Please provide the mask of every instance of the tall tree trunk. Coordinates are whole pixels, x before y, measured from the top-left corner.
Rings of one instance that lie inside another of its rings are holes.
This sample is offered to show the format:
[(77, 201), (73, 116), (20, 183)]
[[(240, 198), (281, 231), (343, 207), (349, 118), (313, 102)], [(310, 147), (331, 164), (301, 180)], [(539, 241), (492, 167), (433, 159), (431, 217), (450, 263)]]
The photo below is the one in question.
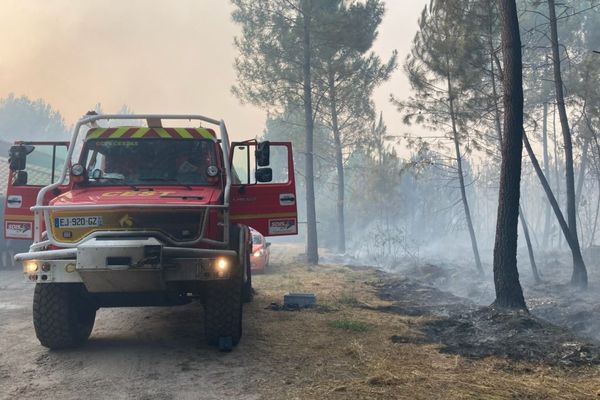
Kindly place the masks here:
[[(554, 0), (548, 0), (551, 34), (553, 66), (556, 96), (559, 117), (563, 135), (565, 159), (566, 187), (567, 205), (567, 217), (569, 230), (572, 236), (571, 239), (575, 247), (579, 248), (576, 217), (575, 190), (572, 145), (571, 135), (565, 105), (561, 72), (559, 46), (557, 28), (557, 21)], [(573, 271), (571, 279), (571, 283), (576, 286), (583, 288), (587, 288), (588, 281), (587, 270), (582, 258), (578, 259), (573, 258)]]
[(312, 97), (311, 44), (311, 37), (310, 30), (312, 11), (312, 0), (303, 0), (302, 4), (303, 22), (303, 86), (305, 117), (306, 141), (306, 163), (305, 168), (306, 190), (307, 234), (307, 243), (306, 250), (308, 263), (313, 264), (317, 264), (319, 259), (318, 252), (318, 246), (314, 182), (313, 140), (314, 127)]
[(571, 250), (572, 254), (573, 260), (578, 262), (583, 263), (583, 259), (580, 248), (579, 246), (575, 246), (569, 228), (550, 186), (540, 166), (536, 156), (532, 149), (526, 134), (523, 131), (523, 141), (535, 171), (551, 205), (564, 236)]
[[(549, 177), (550, 175), (549, 165), (548, 144), (548, 133), (547, 129), (548, 111), (548, 104), (544, 101), (543, 108), (543, 123), (542, 128), (543, 150), (543, 166), (545, 175)], [(551, 210), (549, 205), (545, 202), (544, 228), (542, 246), (544, 249), (548, 249), (548, 241), (550, 234), (551, 222)]]
[(541, 280), (538, 271), (537, 264), (536, 264), (532, 245), (531, 241), (528, 227), (526, 219), (524, 215), (522, 207), (520, 207), (519, 211), (519, 215), (520, 221), (526, 241), (528, 252), (533, 277), (536, 284), (541, 283)]
[(468, 201), (466, 193), (462, 163), (462, 158), (460, 148), (460, 143), (459, 136), (456, 125), (456, 117), (454, 107), (453, 93), (450, 75), (448, 71), (447, 79), (449, 99), (450, 114), (451, 118), (453, 134), (453, 139), (455, 147), (455, 151), (457, 160), (457, 167), (462, 201), (464, 208), (465, 216), (470, 236), (476, 267), (479, 273), (483, 275), (483, 270), (478, 249), (477, 241), (474, 230)]
[(583, 140), (582, 156), (580, 166), (575, 197), (575, 205), (577, 209), (580, 203), (583, 185), (585, 180), (585, 176), (588, 160), (589, 139), (586, 135)]
[(578, 213), (579, 225), (579, 234), (581, 238), (581, 244), (585, 249), (584, 227), (581, 221), (581, 216), (579, 216), (579, 205), (581, 201), (583, 186), (585, 182), (585, 176), (587, 167), (588, 159), (589, 137), (585, 136), (583, 139), (583, 144), (581, 160), (579, 170), (575, 195), (575, 206)]
[[(597, 199), (597, 203), (595, 213), (594, 221), (588, 244), (588, 247), (591, 247), (593, 245), (597, 228), (598, 219), (600, 211), (600, 192)], [(600, 179), (598, 179), (598, 183), (599, 189), (600, 191)]]
[(346, 249), (345, 242), (345, 226), (344, 203), (345, 186), (343, 158), (341, 136), (339, 129), (338, 122), (337, 97), (334, 72), (329, 64), (328, 78), (330, 101), (330, 110), (335, 149), (335, 158), (337, 174), (337, 204), (336, 202), (338, 232), (337, 233), (337, 244), (338, 252), (345, 253)]
[[(593, 227), (588, 246), (592, 246), (594, 242), (597, 226), (598, 219), (600, 208), (600, 174), (596, 171), (598, 190), (598, 195), (596, 211)], [(593, 128), (589, 119), (586, 112), (585, 118), (587, 127), (590, 132), (592, 138), (596, 149), (596, 166), (600, 161), (600, 144), (598, 140), (598, 136)]]
[[(490, 52), (490, 65), (492, 89), (494, 109), (494, 119), (499, 143), (498, 147), (501, 154), (502, 151), (503, 141), (502, 129), (500, 119), (500, 108), (498, 102), (495, 74), (494, 73), (494, 57), (493, 59), (494, 50), (491, 32), (488, 37), (488, 41)], [(531, 267), (535, 283), (540, 283), (541, 281), (538, 271), (531, 240), (530, 239), (529, 231), (522, 207), (519, 207), (519, 215), (525, 238)]]
[(523, 127), (523, 101), (521, 47), (517, 10), (515, 0), (499, 0), (499, 4), (502, 27), (502, 38), (504, 73), (504, 128), (501, 171), (493, 270), (496, 295), (495, 305), (504, 308), (527, 309), (519, 280), (519, 275), (517, 265), (517, 248), (521, 168), (522, 137)]
[[(557, 105), (553, 104), (553, 142), (554, 164), (554, 176), (556, 195), (556, 199), (560, 205), (561, 203), (561, 172), (562, 168), (561, 161), (558, 150), (559, 146), (556, 133), (556, 106)], [(562, 247), (562, 242), (564, 235), (561, 235), (559, 230), (557, 233), (558, 243), (557, 247), (560, 248)], [(550, 176), (547, 177), (550, 179)]]

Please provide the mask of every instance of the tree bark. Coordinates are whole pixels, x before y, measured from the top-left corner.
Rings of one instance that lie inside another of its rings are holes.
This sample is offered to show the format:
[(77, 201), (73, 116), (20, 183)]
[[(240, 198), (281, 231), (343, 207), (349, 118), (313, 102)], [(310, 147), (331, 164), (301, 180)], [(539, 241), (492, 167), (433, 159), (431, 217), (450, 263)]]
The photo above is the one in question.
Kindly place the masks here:
[[(551, 41), (556, 99), (563, 136), (565, 159), (566, 186), (567, 206), (567, 217), (569, 230), (572, 236), (571, 240), (574, 246), (578, 248), (578, 252), (580, 253), (576, 219), (575, 188), (574, 178), (573, 155), (571, 135), (565, 105), (561, 72), (559, 47), (557, 28), (557, 21), (554, 0), (548, 0), (551, 35)], [(587, 288), (588, 281), (587, 270), (582, 258), (578, 259), (573, 258), (573, 271), (571, 279), (571, 283), (576, 286), (582, 288)]]
[(308, 263), (313, 264), (317, 264), (319, 259), (318, 252), (318, 244), (316, 220), (315, 192), (314, 187), (313, 135), (314, 131), (312, 95), (311, 46), (311, 39), (310, 30), (312, 10), (312, 0), (303, 0), (302, 4), (303, 22), (303, 86), (305, 117), (306, 145), (306, 163), (305, 168), (306, 190), (307, 234), (307, 243), (306, 250)]
[(520, 222), (522, 227), (526, 242), (527, 246), (529, 259), (533, 277), (536, 284), (541, 283), (541, 280), (538, 271), (537, 264), (536, 264), (532, 245), (531, 241), (528, 227), (527, 222), (524, 215), (522, 207), (519, 207), (519, 214)]
[[(556, 106), (554, 103), (553, 108), (553, 141), (554, 163), (554, 176), (556, 192), (556, 199), (559, 205), (561, 203), (561, 193), (560, 180), (561, 172), (562, 168), (558, 150), (559, 146), (556, 134)], [(562, 242), (564, 235), (561, 235), (559, 231), (558, 236), (558, 243), (557, 247), (560, 248), (562, 247)], [(548, 174), (548, 180), (550, 177)]]
[(583, 263), (583, 258), (579, 246), (575, 246), (567, 223), (561, 211), (558, 203), (540, 166), (536, 156), (532, 149), (526, 134), (523, 131), (523, 141), (533, 166), (550, 203), (566, 241), (571, 250), (574, 263), (576, 262)]
[[(542, 129), (543, 151), (543, 165), (544, 171), (546, 176), (550, 176), (549, 164), (548, 145), (547, 118), (548, 120), (548, 104), (544, 101), (543, 108), (543, 122)], [(550, 234), (551, 222), (551, 210), (549, 205), (545, 203), (544, 228), (542, 243), (542, 248), (547, 249), (548, 247), (548, 241)]]
[(478, 249), (477, 241), (474, 230), (468, 201), (466, 193), (462, 163), (462, 158), (460, 150), (460, 145), (459, 136), (456, 125), (456, 119), (454, 105), (453, 93), (450, 75), (448, 71), (447, 81), (448, 87), (450, 113), (453, 133), (453, 139), (455, 147), (455, 151), (457, 160), (457, 166), (461, 197), (464, 208), (465, 216), (470, 236), (476, 267), (479, 273), (483, 275), (483, 270)]
[(586, 135), (583, 140), (582, 156), (580, 166), (575, 197), (575, 205), (577, 209), (580, 203), (583, 186), (585, 179), (585, 174), (587, 167), (588, 159), (589, 139)]
[[(492, 90), (494, 109), (494, 119), (499, 145), (498, 147), (501, 154), (502, 151), (503, 141), (502, 128), (500, 118), (500, 108), (498, 104), (498, 99), (494, 69), (494, 57), (493, 59), (494, 50), (491, 33), (491, 27), (490, 30), (490, 34), (488, 38), (488, 42), (490, 51), (490, 65)], [(538, 271), (528, 227), (523, 211), (522, 207), (519, 207), (519, 216), (525, 238), (533, 277), (536, 284), (541, 282)]]
[(333, 70), (329, 66), (328, 76), (328, 80), (330, 100), (330, 110), (335, 149), (335, 157), (337, 176), (337, 200), (336, 205), (338, 230), (337, 235), (337, 244), (338, 252), (345, 253), (346, 249), (345, 242), (345, 223), (344, 206), (345, 184), (343, 158), (341, 136), (338, 124), (337, 96), (335, 84), (335, 78)]
[(515, 0), (499, 0), (499, 5), (501, 18), (504, 73), (504, 128), (501, 171), (493, 270), (496, 295), (495, 305), (503, 308), (520, 309), (527, 310), (520, 283), (517, 262), (517, 250), (522, 148), (523, 118), (523, 99), (521, 45), (516, 5)]

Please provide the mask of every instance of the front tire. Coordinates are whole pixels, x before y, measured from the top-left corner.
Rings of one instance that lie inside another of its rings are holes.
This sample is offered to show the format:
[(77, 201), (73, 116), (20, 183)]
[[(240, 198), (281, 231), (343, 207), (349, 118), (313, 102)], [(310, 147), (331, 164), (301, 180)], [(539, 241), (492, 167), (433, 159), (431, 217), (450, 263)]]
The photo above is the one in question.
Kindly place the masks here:
[[(241, 279), (239, 277), (224, 281), (212, 282), (207, 288), (204, 308), (205, 310), (205, 333), (208, 344), (214, 346), (218, 345), (222, 351), (230, 351), (232, 347), (238, 344), (242, 333), (242, 288)], [(230, 347), (221, 346), (222, 343), (231, 343)]]
[(88, 297), (84, 285), (73, 283), (49, 283), (47, 284), (36, 284), (33, 302), (33, 321), (36, 335), (42, 345), (51, 349), (73, 348), (79, 346), (89, 338), (94, 325), (97, 308)]
[(242, 334), (243, 293), (246, 285), (244, 281), (245, 271), (245, 265), (239, 251), (247, 246), (242, 246), (241, 238), (242, 228), (238, 225), (231, 225), (230, 230), (230, 248), (238, 253), (238, 257), (232, 260), (231, 271), (231, 277), (227, 280), (208, 282), (206, 286), (204, 306), (205, 314), (205, 335), (209, 345), (218, 346), (221, 351), (230, 351), (238, 344)]

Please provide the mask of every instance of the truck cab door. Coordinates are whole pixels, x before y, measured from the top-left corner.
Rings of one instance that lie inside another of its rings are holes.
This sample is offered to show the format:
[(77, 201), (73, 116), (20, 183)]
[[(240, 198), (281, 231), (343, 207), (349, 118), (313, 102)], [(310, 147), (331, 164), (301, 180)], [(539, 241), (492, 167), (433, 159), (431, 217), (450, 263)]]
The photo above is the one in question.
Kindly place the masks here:
[[(63, 166), (67, 159), (68, 142), (49, 142), (16, 142), (10, 149), (9, 159), (10, 169), (7, 185), (6, 197), (4, 207), (4, 238), (9, 239), (20, 239), (33, 240), (33, 214), (30, 208), (35, 205), (38, 193), (44, 187), (58, 180)], [(49, 192), (44, 200), (44, 204), (48, 203), (56, 194)]]
[(250, 226), (265, 236), (275, 236), (294, 235), (298, 233), (297, 208), (292, 146), (290, 142), (265, 142), (248, 141), (232, 143), (231, 152), (233, 182), (230, 194), (230, 218), (233, 223), (238, 223)]

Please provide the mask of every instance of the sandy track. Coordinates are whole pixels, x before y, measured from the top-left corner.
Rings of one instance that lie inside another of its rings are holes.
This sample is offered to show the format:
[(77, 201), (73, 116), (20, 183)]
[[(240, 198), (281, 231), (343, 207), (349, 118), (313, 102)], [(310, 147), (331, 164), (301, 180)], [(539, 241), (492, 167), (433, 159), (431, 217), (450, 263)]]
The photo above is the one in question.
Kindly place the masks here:
[(90, 342), (80, 349), (65, 351), (51, 351), (39, 345), (32, 326), (31, 309), (33, 286), (23, 282), (19, 271), (1, 271), (0, 279), (0, 399), (24, 398), (97, 399), (218, 399), (229, 398), (254, 399), (259, 397), (252, 389), (252, 374), (253, 364), (246, 351), (252, 344), (252, 332), (248, 332), (237, 350), (229, 354), (221, 353), (203, 344), (202, 309), (201, 304), (191, 304), (183, 307), (104, 309), (99, 310)]

